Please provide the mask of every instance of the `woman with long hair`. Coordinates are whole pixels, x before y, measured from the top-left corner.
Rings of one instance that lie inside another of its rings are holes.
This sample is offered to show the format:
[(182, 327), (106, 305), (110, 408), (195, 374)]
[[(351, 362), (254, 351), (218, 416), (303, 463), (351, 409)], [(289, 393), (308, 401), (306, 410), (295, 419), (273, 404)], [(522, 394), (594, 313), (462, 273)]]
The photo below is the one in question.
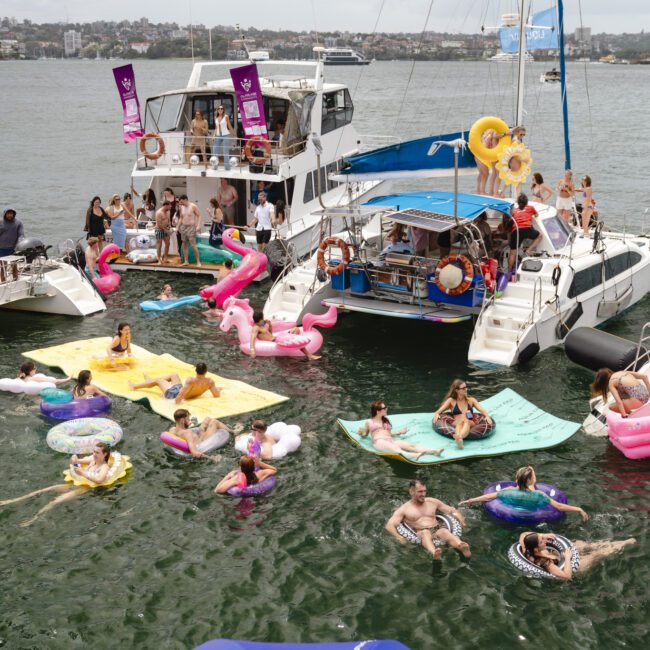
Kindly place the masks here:
[(98, 396), (105, 396), (105, 393), (92, 384), (92, 374), (90, 370), (83, 370), (79, 372), (76, 383), (72, 390), (73, 398), (77, 400), (80, 399), (86, 399)]
[(467, 384), (464, 380), (459, 379), (455, 379), (452, 383), (448, 392), (439, 408), (434, 412), (433, 419), (434, 424), (443, 412), (449, 410), (454, 418), (455, 430), (454, 439), (458, 448), (463, 450), (464, 446), (464, 440), (470, 432), (471, 428), (474, 423), (474, 410), (478, 411), (485, 417), (488, 424), (492, 424), (492, 421), (488, 413), (475, 398), (469, 396)]
[(17, 375), (17, 378), (24, 381), (54, 383), (57, 385), (70, 381), (71, 377), (67, 377), (58, 379), (52, 379), (51, 377), (37, 376), (37, 368), (34, 362), (28, 361), (22, 364)]
[(239, 468), (231, 471), (220, 481), (214, 489), (215, 494), (225, 494), (230, 488), (235, 487), (245, 488), (256, 484), (277, 473), (277, 469), (264, 462), (259, 458), (255, 458), (245, 455), (240, 458)]
[[(83, 458), (72, 455), (70, 459), (70, 470), (94, 484), (100, 484), (106, 481), (110, 470), (109, 463), (111, 453), (109, 447), (106, 443), (100, 442), (95, 446), (91, 456)], [(0, 501), (0, 507), (21, 502), (33, 497), (48, 493), (58, 493), (60, 494), (38, 511), (34, 517), (21, 523), (21, 527), (26, 527), (34, 523), (37, 518), (61, 503), (69, 501), (88, 492), (91, 488), (65, 483), (46, 487), (16, 498)]]
[(235, 132), (229, 116), (226, 112), (224, 105), (219, 105), (216, 110), (214, 119), (215, 125), (214, 135), (215, 137), (213, 147), (213, 155), (217, 157), (222, 156), (224, 161), (224, 167), (227, 172), (231, 168), (229, 154), (231, 139), (235, 137)]
[(124, 210), (124, 214), (125, 226), (128, 229), (137, 229), (137, 224), (135, 208), (133, 200), (131, 193), (128, 192), (123, 195), (122, 206)]
[(216, 248), (221, 247), (223, 242), (223, 234), (226, 228), (224, 224), (224, 215), (218, 200), (215, 196), (209, 200), (209, 204), (207, 210), (211, 218), (209, 237), (209, 241), (210, 245)]
[(95, 237), (99, 238), (99, 246), (102, 248), (105, 236), (105, 223), (109, 218), (105, 210), (101, 205), (101, 200), (99, 196), (94, 196), (91, 200), (86, 213), (85, 228), (83, 229), (87, 232), (86, 238)]
[(125, 211), (122, 205), (119, 194), (114, 194), (109, 201), (106, 211), (110, 220), (110, 224), (113, 243), (123, 250), (126, 242), (126, 228), (124, 218)]
[(360, 437), (365, 437), (370, 433), (373, 447), (379, 451), (386, 453), (399, 454), (410, 460), (416, 461), (422, 456), (428, 454), (440, 456), (444, 449), (426, 448), (401, 440), (396, 440), (395, 437), (405, 435), (408, 431), (407, 427), (393, 433), (391, 423), (387, 416), (388, 408), (384, 400), (377, 400), (371, 404), (371, 416), (358, 431)]
[[(529, 561), (557, 578), (564, 580), (571, 580), (573, 576), (572, 563), (573, 549), (567, 548), (564, 552), (562, 558), (557, 550), (546, 544), (554, 539), (554, 534), (545, 534), (528, 531), (520, 534), (519, 543), (525, 556)], [(612, 541), (606, 540), (593, 542), (575, 541), (574, 546), (580, 554), (580, 562), (577, 573), (582, 573), (599, 561), (629, 545), (637, 543), (635, 537), (620, 541)], [(564, 558), (563, 569), (559, 568), (560, 559)]]
[(635, 410), (647, 403), (650, 399), (650, 380), (647, 375), (639, 372), (627, 370), (615, 372), (608, 368), (599, 369), (593, 382), (590, 387), (592, 397), (600, 396), (606, 405), (608, 401), (608, 396), (610, 392), (616, 403), (608, 407), (619, 414), (625, 419)]
[(585, 175), (582, 180), (582, 186), (575, 191), (583, 193), (583, 197), (581, 219), (582, 230), (584, 235), (589, 235), (589, 227), (591, 218), (595, 211), (595, 202), (593, 198), (592, 182), (590, 176)]
[(114, 359), (116, 357), (132, 356), (131, 347), (131, 332), (130, 325), (125, 322), (121, 322), (118, 326), (116, 335), (112, 339), (107, 351), (110, 359)]
[(531, 189), (531, 193), (535, 201), (542, 203), (546, 203), (547, 201), (554, 193), (553, 189), (549, 185), (545, 183), (541, 173), (536, 172), (532, 174)]
[[(524, 492), (534, 492), (547, 497), (544, 493), (536, 489), (537, 478), (534, 470), (532, 466), (528, 465), (518, 469), (515, 476), (516, 487), (505, 487), (500, 491), (513, 490)], [(588, 519), (588, 515), (582, 508), (558, 502), (548, 496), (548, 504), (558, 510), (565, 512), (575, 512), (580, 514), (585, 523)], [(493, 492), (459, 502), (459, 506), (470, 505), (489, 502), (497, 498), (499, 492)]]

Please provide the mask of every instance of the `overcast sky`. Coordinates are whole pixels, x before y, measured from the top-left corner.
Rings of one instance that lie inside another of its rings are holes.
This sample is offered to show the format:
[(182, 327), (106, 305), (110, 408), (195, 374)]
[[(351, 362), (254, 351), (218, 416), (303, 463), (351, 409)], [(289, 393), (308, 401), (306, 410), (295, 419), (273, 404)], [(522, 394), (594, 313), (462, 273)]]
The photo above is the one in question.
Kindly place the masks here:
[[(329, 31), (339, 30), (370, 32), (375, 31), (386, 32), (422, 32), (431, 0), (123, 0), (1, 0), (0, 15), (41, 22), (89, 22), (102, 19), (107, 20), (137, 19), (144, 16), (155, 22), (171, 21), (186, 24), (190, 21), (208, 26), (241, 24), (242, 28), (251, 27), (277, 29)], [(592, 33), (614, 33), (648, 31), (650, 27), (650, 0), (564, 0), (567, 32), (581, 25), (579, 8), (582, 4), (582, 25), (592, 28)], [(482, 24), (494, 27), (501, 13), (516, 12), (517, 0), (433, 0), (433, 6), (427, 26), (431, 31), (477, 32)], [(532, 0), (533, 11), (550, 7), (553, 0)]]

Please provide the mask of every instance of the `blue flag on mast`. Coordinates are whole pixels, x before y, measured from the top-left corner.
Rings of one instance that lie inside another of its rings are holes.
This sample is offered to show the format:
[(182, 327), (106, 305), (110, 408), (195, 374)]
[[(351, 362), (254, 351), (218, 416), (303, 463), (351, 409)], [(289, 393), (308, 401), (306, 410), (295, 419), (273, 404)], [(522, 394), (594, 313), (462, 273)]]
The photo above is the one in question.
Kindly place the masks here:
[[(559, 49), (558, 40), (558, 28), (557, 17), (555, 8), (551, 8), (546, 10), (533, 14), (531, 20), (531, 25), (526, 28), (526, 50), (531, 51), (543, 49)], [(505, 27), (500, 29), (500, 40), (502, 52), (513, 53), (518, 52), (519, 44), (519, 27)]]

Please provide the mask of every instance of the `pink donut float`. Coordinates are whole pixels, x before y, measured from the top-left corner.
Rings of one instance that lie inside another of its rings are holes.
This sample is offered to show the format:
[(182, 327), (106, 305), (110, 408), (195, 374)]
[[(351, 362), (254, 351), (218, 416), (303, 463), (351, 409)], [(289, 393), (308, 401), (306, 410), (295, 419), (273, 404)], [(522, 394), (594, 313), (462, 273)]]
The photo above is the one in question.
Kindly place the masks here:
[(621, 417), (619, 413), (609, 410), (606, 416), (609, 437), (612, 444), (628, 458), (633, 459), (641, 459), (650, 457), (650, 402), (635, 411), (626, 418)]

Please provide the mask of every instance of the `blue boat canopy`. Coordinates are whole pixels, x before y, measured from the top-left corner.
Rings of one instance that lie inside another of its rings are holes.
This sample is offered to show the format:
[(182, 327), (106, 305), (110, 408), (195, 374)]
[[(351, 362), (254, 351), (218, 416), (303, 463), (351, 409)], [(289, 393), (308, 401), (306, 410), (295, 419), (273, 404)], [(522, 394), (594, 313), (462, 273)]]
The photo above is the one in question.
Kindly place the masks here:
[(463, 132), (435, 135), (398, 143), (351, 156), (344, 159), (344, 167), (336, 174), (329, 177), (340, 182), (372, 180), (370, 179), (391, 179), (453, 176), (455, 167), (453, 143), (461, 143), (458, 165), (459, 174), (475, 173), (476, 161), (465, 142)]
[[(437, 232), (443, 232), (452, 228), (456, 225), (454, 214), (454, 193), (438, 191), (416, 191), (396, 194), (373, 198), (363, 205), (378, 207), (384, 206), (395, 211), (384, 216), (398, 223)], [(488, 209), (493, 210), (506, 214), (510, 214), (511, 202), (503, 199), (487, 196), (459, 193), (457, 208), (459, 220), (472, 220)]]

